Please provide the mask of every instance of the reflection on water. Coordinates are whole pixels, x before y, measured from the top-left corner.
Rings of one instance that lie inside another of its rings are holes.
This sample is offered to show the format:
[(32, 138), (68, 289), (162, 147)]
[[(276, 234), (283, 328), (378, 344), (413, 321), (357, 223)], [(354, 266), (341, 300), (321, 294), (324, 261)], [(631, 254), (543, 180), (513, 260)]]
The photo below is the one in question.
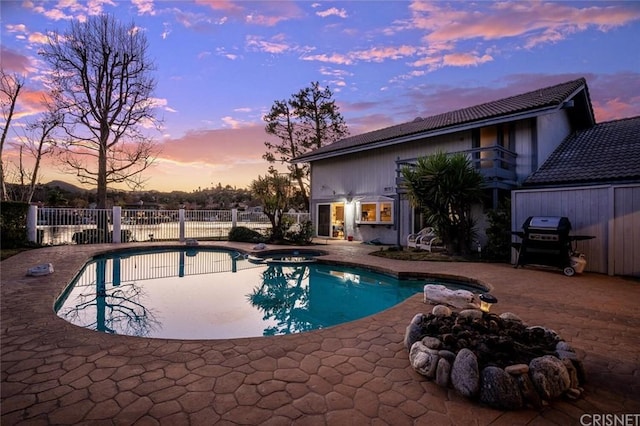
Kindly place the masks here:
[(282, 264), (256, 265), (237, 252), (188, 248), (149, 252), (123, 253), (99, 257), (88, 263), (56, 305), (57, 315), (76, 325), (107, 333), (152, 337), (191, 339), (212, 339), (289, 334), (327, 327), (367, 316), (388, 308), (421, 291), (425, 281), (396, 280), (392, 277), (363, 270), (318, 264)]

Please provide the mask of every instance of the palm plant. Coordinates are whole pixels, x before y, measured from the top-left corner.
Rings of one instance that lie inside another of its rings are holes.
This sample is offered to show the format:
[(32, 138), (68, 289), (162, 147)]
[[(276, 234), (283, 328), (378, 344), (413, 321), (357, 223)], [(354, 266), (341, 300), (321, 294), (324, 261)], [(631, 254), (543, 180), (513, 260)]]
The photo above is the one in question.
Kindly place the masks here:
[(474, 234), (475, 221), (470, 213), (473, 205), (482, 202), (484, 182), (482, 176), (472, 165), (468, 157), (461, 153), (449, 155), (441, 152), (429, 156), (419, 158), (415, 166), (405, 167), (402, 171), (409, 197), (413, 206), (422, 210), (426, 215), (428, 223), (435, 228), (450, 253), (468, 253)]

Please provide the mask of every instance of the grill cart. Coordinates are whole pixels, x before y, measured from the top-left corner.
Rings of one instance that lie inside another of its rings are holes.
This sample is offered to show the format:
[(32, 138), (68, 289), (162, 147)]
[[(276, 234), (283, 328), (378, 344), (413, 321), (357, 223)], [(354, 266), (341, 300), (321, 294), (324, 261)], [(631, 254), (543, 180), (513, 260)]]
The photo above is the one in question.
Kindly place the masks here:
[(560, 268), (566, 276), (572, 276), (576, 273), (582, 273), (586, 265), (585, 256), (575, 250), (575, 242), (595, 238), (592, 236), (570, 235), (571, 223), (567, 217), (543, 216), (530, 216), (524, 223), (522, 232), (512, 232), (522, 239), (522, 243), (513, 243), (512, 245), (518, 252), (515, 268), (529, 264), (550, 266)]

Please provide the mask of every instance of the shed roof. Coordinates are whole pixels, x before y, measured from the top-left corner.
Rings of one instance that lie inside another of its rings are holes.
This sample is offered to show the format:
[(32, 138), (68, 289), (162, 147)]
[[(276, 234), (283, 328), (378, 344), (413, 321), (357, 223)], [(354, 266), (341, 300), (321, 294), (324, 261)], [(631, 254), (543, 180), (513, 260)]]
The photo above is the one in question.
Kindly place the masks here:
[(529, 186), (537, 186), (602, 183), (627, 181), (632, 182), (640, 182), (640, 116), (628, 118), (598, 124), (589, 129), (576, 132), (568, 137), (561, 143), (540, 168), (525, 180), (524, 185)]
[(296, 162), (310, 161), (342, 154), (371, 148), (386, 144), (400, 143), (412, 136), (421, 137), (427, 137), (432, 134), (458, 131), (472, 124), (491, 120), (517, 117), (527, 113), (531, 113), (554, 108), (559, 108), (567, 101), (584, 89), (585, 95), (582, 104), (581, 114), (587, 109), (587, 122), (584, 127), (592, 125), (594, 121), (584, 77), (571, 81), (513, 96), (424, 118), (419, 118), (409, 122), (349, 137), (297, 157)]

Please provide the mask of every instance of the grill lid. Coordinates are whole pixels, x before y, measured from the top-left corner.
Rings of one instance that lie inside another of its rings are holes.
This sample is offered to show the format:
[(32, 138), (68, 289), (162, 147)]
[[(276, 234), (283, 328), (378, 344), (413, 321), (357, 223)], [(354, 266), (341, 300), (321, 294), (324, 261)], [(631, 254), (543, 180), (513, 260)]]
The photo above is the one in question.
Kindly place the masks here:
[(527, 219), (523, 225), (524, 232), (530, 232), (536, 230), (540, 232), (558, 232), (566, 234), (571, 230), (571, 224), (568, 218), (564, 217), (548, 216), (532, 216)]
[(531, 228), (546, 229), (558, 229), (560, 222), (562, 218), (560, 217), (532, 217), (530, 221), (528, 226)]

